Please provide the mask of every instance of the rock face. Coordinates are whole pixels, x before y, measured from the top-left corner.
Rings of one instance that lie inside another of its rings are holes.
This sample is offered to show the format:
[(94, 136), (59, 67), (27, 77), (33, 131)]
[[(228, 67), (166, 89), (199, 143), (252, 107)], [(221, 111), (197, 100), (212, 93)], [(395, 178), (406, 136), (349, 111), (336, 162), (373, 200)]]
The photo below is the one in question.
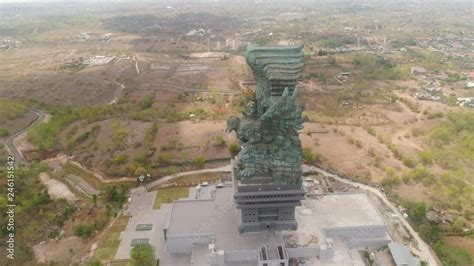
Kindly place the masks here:
[(299, 108), (296, 102), (296, 96), (297, 92), (296, 85), (303, 69), (303, 59), (302, 46), (288, 47), (276, 47), (249, 47), (246, 51), (246, 59), (255, 76), (257, 87), (252, 99), (243, 111), (243, 117), (229, 117), (227, 125), (228, 132), (236, 131), (239, 143), (243, 147), (236, 159), (236, 178), (240, 180), (265, 179), (271, 178), (271, 182), (275, 184), (300, 184), (302, 172), (301, 165), (302, 158), (301, 145), (298, 132), (302, 127), (302, 108)]

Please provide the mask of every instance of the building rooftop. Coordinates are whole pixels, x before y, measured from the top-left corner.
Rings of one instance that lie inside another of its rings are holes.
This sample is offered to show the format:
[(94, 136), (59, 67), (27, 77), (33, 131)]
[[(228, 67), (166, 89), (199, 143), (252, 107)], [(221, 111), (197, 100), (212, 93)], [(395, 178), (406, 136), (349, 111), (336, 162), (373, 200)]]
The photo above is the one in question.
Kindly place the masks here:
[(175, 234), (196, 233), (198, 232), (203, 233), (208, 233), (211, 229), (206, 226), (207, 222), (214, 217), (215, 207), (214, 200), (210, 199), (206, 200), (186, 200), (181, 200), (175, 201), (173, 205), (169, 223), (168, 232), (171, 234)]
[(420, 263), (419, 259), (413, 256), (410, 251), (408, 247), (400, 243), (394, 242), (390, 243), (389, 244), (389, 249), (394, 261), (397, 266), (401, 265), (406, 266), (416, 266), (420, 265)]
[(313, 228), (352, 227), (360, 226), (381, 225), (385, 224), (381, 216), (368, 197), (365, 193), (347, 193), (343, 194), (329, 194), (317, 200), (308, 199), (303, 201), (303, 205), (299, 209), (301, 215), (297, 215), (299, 227), (303, 231), (315, 231)]
[(211, 233), (215, 235), (216, 245), (219, 249), (230, 250), (236, 250), (255, 249), (271, 240), (276, 240), (281, 241), (281, 236), (271, 234), (266, 232), (247, 234), (244, 236), (240, 235), (238, 229), (238, 211), (235, 207), (233, 200), (233, 187), (226, 186), (215, 190), (215, 197), (212, 199), (203, 199), (191, 200), (188, 198), (175, 201), (172, 205), (167, 223), (168, 229), (168, 234), (177, 234), (175, 235), (194, 233)]

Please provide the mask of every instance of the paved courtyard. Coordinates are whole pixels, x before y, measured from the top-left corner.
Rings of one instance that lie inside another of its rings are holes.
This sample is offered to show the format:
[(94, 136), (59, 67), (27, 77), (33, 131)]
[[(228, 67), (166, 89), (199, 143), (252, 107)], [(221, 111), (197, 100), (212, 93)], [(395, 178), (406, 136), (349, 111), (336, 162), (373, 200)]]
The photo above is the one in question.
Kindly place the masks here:
[[(156, 195), (156, 191), (148, 192), (145, 191), (144, 187), (139, 187), (133, 190), (129, 207), (126, 213), (130, 215), (131, 217), (125, 230), (121, 233), (120, 238), (121, 242), (114, 259), (130, 259), (130, 254), (132, 239), (148, 239), (150, 244), (154, 246), (156, 255), (160, 260), (160, 265), (189, 265), (189, 258), (174, 256), (165, 251), (166, 247), (163, 230), (167, 213), (169, 213), (172, 205), (170, 204), (162, 204), (160, 209), (153, 209), (153, 206)], [(136, 229), (138, 224), (152, 224), (152, 229), (148, 231), (137, 231)]]

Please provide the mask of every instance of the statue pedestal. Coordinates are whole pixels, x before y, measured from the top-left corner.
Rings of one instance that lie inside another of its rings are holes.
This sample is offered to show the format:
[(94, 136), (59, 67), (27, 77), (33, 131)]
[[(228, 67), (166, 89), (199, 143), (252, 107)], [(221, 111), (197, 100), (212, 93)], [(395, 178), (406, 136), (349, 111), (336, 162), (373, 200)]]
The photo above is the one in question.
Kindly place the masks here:
[(267, 231), (297, 230), (297, 223), (295, 217), (295, 207), (300, 206), (305, 194), (301, 185), (274, 184), (271, 177), (254, 178), (247, 180), (238, 180), (235, 176), (235, 168), (233, 167), (232, 175), (234, 190), (234, 200), (237, 206), (240, 221), (239, 230), (240, 233)]

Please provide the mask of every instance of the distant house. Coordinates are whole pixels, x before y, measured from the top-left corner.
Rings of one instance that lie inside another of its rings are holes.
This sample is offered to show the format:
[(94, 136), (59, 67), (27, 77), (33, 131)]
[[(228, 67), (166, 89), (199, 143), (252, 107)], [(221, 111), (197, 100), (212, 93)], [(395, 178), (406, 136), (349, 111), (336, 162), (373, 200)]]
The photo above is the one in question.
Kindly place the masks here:
[(474, 98), (466, 98), (458, 97), (457, 100), (457, 104), (461, 107), (465, 107), (474, 108)]
[(469, 89), (470, 89), (474, 88), (474, 81), (468, 81), (467, 83), (466, 81), (466, 86), (465, 87)]
[(474, 99), (471, 99), (470, 101), (464, 104), (464, 107), (474, 108)]
[(418, 266), (421, 264), (420, 263), (419, 259), (413, 256), (408, 247), (400, 243), (394, 242), (390, 243), (389, 244), (389, 250), (392, 256), (394, 262), (396, 266)]
[(411, 68), (411, 73), (415, 75), (425, 74), (426, 73), (426, 69), (422, 67), (415, 66)]

